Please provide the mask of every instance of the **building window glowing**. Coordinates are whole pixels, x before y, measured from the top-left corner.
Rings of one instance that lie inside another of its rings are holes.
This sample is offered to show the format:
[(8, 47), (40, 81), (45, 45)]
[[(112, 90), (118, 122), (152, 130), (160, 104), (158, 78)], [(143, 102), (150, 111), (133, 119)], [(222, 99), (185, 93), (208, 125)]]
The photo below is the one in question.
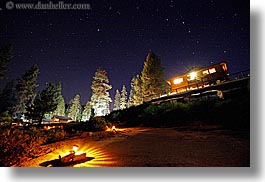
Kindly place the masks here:
[(217, 72), (216, 71), (216, 69), (214, 68), (210, 68), (212, 69), (209, 69), (210, 74)]
[(178, 78), (173, 81), (175, 85), (176, 84), (179, 84), (183, 82), (183, 78)]
[(202, 73), (204, 74), (202, 75), (208, 75), (209, 73), (209, 71), (208, 70), (204, 70)]
[(226, 64), (222, 64), (222, 67), (224, 71), (227, 71), (227, 67)]
[(192, 80), (196, 79), (197, 75), (197, 73), (196, 72), (192, 72), (189, 74), (190, 80)]

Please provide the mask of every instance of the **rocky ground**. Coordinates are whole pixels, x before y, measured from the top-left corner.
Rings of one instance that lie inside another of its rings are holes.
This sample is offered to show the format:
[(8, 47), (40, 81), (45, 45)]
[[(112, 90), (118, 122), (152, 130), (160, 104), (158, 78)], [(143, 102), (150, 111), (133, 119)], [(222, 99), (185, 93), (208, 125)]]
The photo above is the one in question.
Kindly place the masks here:
[(204, 166), (221, 167), (225, 166), (236, 167), (246, 167), (250, 165), (250, 141), (248, 132), (234, 132), (220, 129), (218, 126), (197, 126), (195, 127), (167, 128), (127, 128), (113, 132), (108, 132), (84, 133), (80, 135), (66, 140), (43, 146), (43, 155), (37, 158), (25, 161), (17, 166), (26, 167), (43, 167), (56, 166), (55, 159), (58, 159), (59, 155), (63, 156), (67, 155), (74, 144), (79, 146), (78, 153), (87, 153), (87, 160), (81, 163), (74, 163), (67, 166), (80, 167), (149, 167), (154, 166), (177, 167), (191, 167)]

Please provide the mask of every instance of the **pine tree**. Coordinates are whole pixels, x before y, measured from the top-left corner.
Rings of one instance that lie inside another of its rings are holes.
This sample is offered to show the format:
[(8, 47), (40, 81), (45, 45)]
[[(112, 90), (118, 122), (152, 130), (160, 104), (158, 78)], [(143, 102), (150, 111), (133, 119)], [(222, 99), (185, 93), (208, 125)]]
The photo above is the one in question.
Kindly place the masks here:
[(121, 110), (126, 109), (127, 105), (127, 94), (126, 87), (127, 86), (123, 85), (121, 93), (120, 106), (120, 108)]
[(41, 122), (45, 114), (46, 113), (54, 111), (57, 108), (59, 96), (60, 94), (60, 84), (48, 83), (44, 89), (40, 92), (39, 92), (31, 105), (30, 105), (26, 108), (27, 110), (26, 116), (30, 119), (35, 119), (39, 120), (39, 124), (41, 124)]
[(104, 69), (100, 68), (95, 72), (95, 77), (94, 75), (92, 83), (91, 87), (92, 91), (91, 101), (91, 105), (94, 111), (95, 116), (105, 116), (105, 115), (110, 113), (109, 103), (113, 101), (111, 100), (110, 96), (109, 91), (112, 87), (109, 83), (109, 80), (107, 74), (107, 73)]
[(91, 116), (91, 105), (89, 101), (86, 103), (86, 104), (82, 113), (82, 116), (81, 121), (89, 121), (89, 120)]
[(0, 48), (0, 80), (4, 79), (5, 77), (6, 79), (6, 75), (5, 75), (8, 70), (7, 65), (9, 63), (13, 56), (13, 50), (11, 45), (10, 45)]
[(112, 110), (119, 110), (120, 109), (120, 105), (121, 97), (119, 90), (117, 88), (116, 92), (114, 104), (114, 109)]
[(133, 76), (131, 83), (131, 87), (129, 99), (128, 104), (129, 107), (134, 106), (136, 106), (141, 104), (143, 103), (142, 88), (141, 90), (142, 84), (141, 79), (139, 75), (138, 75), (134, 77)]
[(82, 118), (83, 107), (82, 106), (80, 102), (79, 107), (79, 109), (77, 115), (77, 119), (76, 120), (80, 122)]
[(70, 100), (68, 108), (68, 117), (70, 117), (75, 121), (80, 121), (81, 119), (82, 105), (81, 107), (80, 100), (80, 96), (78, 93), (74, 98)]
[(64, 99), (62, 95), (60, 95), (58, 100), (58, 104), (56, 109), (53, 113), (53, 115), (65, 116), (65, 103)]
[(39, 73), (39, 69), (37, 65), (36, 64), (30, 68), (19, 80), (18, 78), (18, 82), (16, 86), (17, 103), (15, 109), (15, 114), (19, 117), (21, 117), (22, 114), (26, 112), (26, 107), (30, 106), (32, 103), (36, 95), (35, 92), (35, 90), (38, 86), (37, 82), (37, 78)]
[(134, 106), (134, 99), (133, 101), (134, 95), (135, 94), (132, 88), (130, 91), (128, 102), (128, 108), (132, 106)]
[(58, 103), (57, 107), (54, 111), (46, 113), (45, 114), (45, 118), (51, 118), (55, 115), (61, 116), (65, 116), (65, 103), (64, 99), (62, 95), (60, 95), (58, 99)]
[(61, 84), (59, 84), (60, 91), (60, 95), (58, 97), (58, 103), (57, 107), (54, 111), (47, 113), (45, 113), (45, 118), (51, 118), (55, 115), (61, 116), (65, 116), (65, 102), (63, 97), (62, 94)]
[(13, 111), (16, 104), (16, 95), (15, 86), (16, 84), (14, 80), (13, 80), (9, 82), (8, 81), (2, 92), (0, 95), (0, 113), (7, 111), (11, 116), (13, 113)]
[(153, 53), (149, 53), (147, 56), (146, 60), (144, 63), (144, 67), (141, 74), (142, 88), (141, 86), (143, 97), (144, 98), (155, 96), (156, 96), (163, 93), (165, 91), (165, 87), (164, 70), (161, 64), (161, 62), (159, 58)]

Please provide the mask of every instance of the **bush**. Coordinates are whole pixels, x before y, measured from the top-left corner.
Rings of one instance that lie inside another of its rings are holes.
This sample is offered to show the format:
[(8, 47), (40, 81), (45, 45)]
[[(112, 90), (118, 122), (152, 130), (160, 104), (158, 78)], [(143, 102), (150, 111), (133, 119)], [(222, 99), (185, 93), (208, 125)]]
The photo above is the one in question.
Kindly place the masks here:
[(175, 102), (176, 103), (164, 102), (166, 103), (156, 104), (151, 104), (145, 109), (144, 110), (141, 115), (141, 121), (142, 119), (144, 125), (156, 127), (165, 127), (174, 126), (178, 125), (183, 124), (190, 118), (189, 111), (191, 107), (191, 103), (187, 103)]
[(0, 125), (3, 126), (9, 126), (13, 120), (11, 116), (9, 115), (7, 111), (0, 114)]
[(88, 123), (88, 128), (92, 131), (104, 131), (106, 127), (107, 126), (111, 126), (111, 124), (108, 120), (103, 117), (99, 116), (95, 117), (93, 117)]
[(42, 130), (35, 128), (21, 128), (13, 127), (15, 128), (11, 128), (5, 129), (6, 130), (1, 129), (0, 138), (1, 136), (0, 145), (0, 166), (11, 166), (17, 163), (18, 163), (26, 157), (30, 158), (34, 158), (38, 156), (41, 151), (41, 145), (53, 142), (59, 141), (65, 138), (65, 134), (64, 130), (60, 129)]
[(9, 115), (7, 111), (0, 114), (0, 121), (6, 121), (11, 122), (13, 120), (11, 116)]
[(44, 142), (44, 144), (60, 141), (64, 139), (66, 135), (66, 133), (63, 129), (55, 128), (54, 129), (46, 130), (47, 131), (42, 131), (44, 140), (43, 144)]
[(249, 129), (250, 125), (250, 99), (249, 92), (239, 92), (239, 93), (224, 97), (227, 99), (223, 100), (211, 99), (195, 100), (187, 102), (165, 102), (160, 104), (146, 103), (135, 107), (131, 107), (127, 109), (115, 111), (111, 112), (109, 116), (106, 116), (108, 119), (116, 123), (123, 123), (123, 126), (129, 127), (143, 125), (141, 126), (164, 127), (171, 127), (185, 125), (201, 124), (214, 125), (221, 125), (228, 129)]
[(127, 108), (123, 110), (112, 111), (109, 115), (105, 116), (105, 118), (111, 121), (111, 122), (120, 126), (130, 127), (131, 126), (136, 126), (142, 123), (141, 119), (141, 115), (144, 109), (148, 107), (151, 104), (147, 103), (145, 103), (138, 106), (134, 106)]
[(1, 155), (0, 160), (0, 165), (3, 166), (11, 166), (15, 164), (21, 160), (21, 156), (26, 157), (35, 157), (35, 155), (39, 152), (39, 148), (41, 144), (43, 144), (44, 140), (45, 140), (40, 131), (18, 129), (10, 128), (10, 129), (3, 131), (1, 131), (0, 138), (1, 136), (0, 145), (0, 151)]

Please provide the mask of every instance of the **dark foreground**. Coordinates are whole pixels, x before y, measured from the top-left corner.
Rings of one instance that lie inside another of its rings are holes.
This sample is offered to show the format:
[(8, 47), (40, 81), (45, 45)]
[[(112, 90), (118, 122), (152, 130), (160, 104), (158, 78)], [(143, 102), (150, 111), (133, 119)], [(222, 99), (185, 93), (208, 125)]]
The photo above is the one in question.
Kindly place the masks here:
[(205, 167), (221, 167), (225, 166), (234, 167), (248, 167), (250, 164), (250, 151), (249, 134), (246, 132), (233, 132), (219, 129), (218, 127), (208, 126), (203, 127), (171, 128), (128, 128), (118, 131), (114, 134), (95, 134), (87, 133), (77, 137), (45, 146), (52, 149), (52, 152), (35, 159), (23, 162), (19, 166), (45, 167), (50, 166), (57, 166), (52, 162), (58, 158), (59, 153), (61, 156), (67, 155), (72, 145), (77, 144), (80, 146), (80, 152), (87, 152), (87, 161), (73, 164), (68, 166), (81, 167), (153, 167), (159, 166), (170, 167)]

